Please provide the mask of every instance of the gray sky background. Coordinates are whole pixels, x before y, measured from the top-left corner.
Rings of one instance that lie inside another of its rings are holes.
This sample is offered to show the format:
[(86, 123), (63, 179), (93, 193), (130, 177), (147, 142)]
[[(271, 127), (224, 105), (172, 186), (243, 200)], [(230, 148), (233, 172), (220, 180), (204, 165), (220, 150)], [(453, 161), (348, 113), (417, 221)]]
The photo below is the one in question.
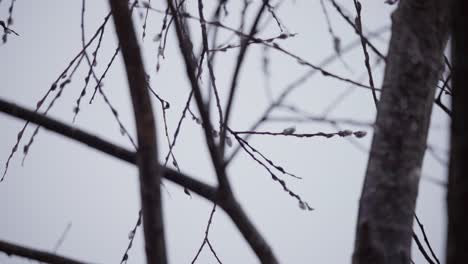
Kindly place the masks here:
[[(73, 225), (58, 253), (86, 261), (98, 263), (119, 263), (128, 242), (128, 234), (136, 221), (140, 203), (137, 172), (134, 167), (53, 133), (41, 129), (22, 167), (22, 149), (32, 133), (34, 126), (30, 126), (11, 164), (5, 181), (0, 184), (0, 239), (50, 251), (69, 222)], [(358, 203), (368, 155), (344, 138), (318, 138), (304, 139), (255, 136), (250, 142), (279, 165), (304, 179), (283, 178), (291, 188), (317, 210), (310, 212), (301, 210), (297, 202), (272, 181), (268, 173), (243, 152), (239, 154), (228, 170), (236, 195), (252, 220), (270, 244), (282, 263), (350, 263), (353, 246)], [(30, 1), (18, 0), (15, 5), (12, 28), (21, 36), (10, 35), (8, 42), (0, 47), (0, 97), (32, 109), (69, 62), (80, 50), (80, 19), (81, 1)], [(190, 263), (203, 239), (211, 204), (197, 196), (189, 197), (177, 186), (165, 181), (164, 202), (164, 216), (169, 259), (171, 263)], [(142, 45), (146, 66), (153, 88), (172, 105), (167, 114), (171, 138), (190, 90), (174, 33), (170, 31), (164, 60), (159, 73), (155, 72), (157, 44), (151, 40), (161, 29), (162, 15), (151, 11), (148, 20), (147, 37)], [(288, 50), (315, 64), (334, 52), (319, 0), (284, 1), (277, 13), (290, 33), (299, 33), (296, 37), (277, 42)], [(262, 68), (262, 45), (252, 45), (242, 71), (230, 126), (237, 130), (247, 130), (268, 105)], [(446, 169), (428, 153), (425, 159), (417, 210), (437, 255), (442, 260), (445, 237), (445, 189), (426, 178), (445, 180)], [(187, 117), (174, 152), (183, 171), (210, 184), (215, 184), (215, 178), (200, 126)], [(227, 216), (218, 208), (210, 234), (210, 240), (223, 263), (257, 263), (257, 259)], [(316, 74), (288, 97), (286, 101), (319, 116), (333, 99), (350, 88), (348, 84)], [(131, 148), (128, 139), (120, 135), (119, 128), (100, 95), (91, 106), (87, 103), (94, 85), (92, 81), (75, 125), (110, 141)], [(120, 55), (104, 82), (104, 88), (127, 128), (135, 135), (134, 122), (124, 68)], [(291, 82), (310, 69), (283, 54), (270, 50), (271, 88), (275, 97)], [(336, 117), (372, 121), (375, 116), (375, 108), (370, 91), (356, 88), (330, 115)], [(88, 69), (83, 63), (49, 115), (71, 124), (75, 102), (83, 86)], [(363, 22), (368, 32), (390, 24), (390, 15), (394, 7), (386, 5), (381, 1), (363, 1)], [(0, 164), (6, 162), (23, 122), (0, 113)], [(429, 141), (443, 158), (447, 158), (448, 118), (435, 106)], [(238, 50), (218, 54), (215, 70), (222, 100), (226, 98), (232, 71)], [(343, 59), (353, 68), (351, 73), (338, 60), (325, 69), (356, 80), (365, 72), (362, 48), (358, 47)], [(86, 36), (90, 38), (109, 10), (107, 1), (87, 1)], [(298, 133), (335, 132), (336, 128), (323, 123), (267, 123), (259, 130), (278, 131), (295, 124)], [(107, 27), (98, 60), (97, 73), (102, 73), (117, 45), (112, 22)], [(355, 33), (325, 0), (335, 30), (344, 45), (357, 39)], [(161, 160), (167, 152), (160, 105), (154, 100)], [(130, 253), (129, 263), (143, 263), (145, 258), (140, 228)], [(224, 24), (238, 27), (241, 1), (229, 1), (229, 15)], [(370, 128), (342, 125), (343, 129), (366, 130), (370, 135), (357, 141), (368, 150), (372, 136)], [(278, 35), (280, 30), (272, 20), (258, 36), (266, 38)], [(29, 263), (29, 261), (0, 253), (0, 263)], [(372, 41), (386, 54), (389, 32)], [(217, 263), (205, 247), (197, 263)], [(383, 66), (373, 68), (377, 87), (382, 86)], [(0, 4), (0, 20), (6, 20), (9, 1), (3, 0)], [(255, 1), (248, 13), (249, 25), (260, 1)], [(195, 39), (199, 40), (199, 25), (195, 21), (191, 26)], [(211, 14), (212, 7), (217, 1), (205, 0), (206, 14)], [(426, 263), (414, 246), (415, 263)], [(352, 1), (340, 0), (342, 4), (355, 14)], [(136, 15), (135, 24), (141, 34), (142, 20)], [(221, 41), (228, 39), (232, 34), (221, 30)], [(163, 1), (153, 1), (153, 7), (164, 9)], [(189, 10), (194, 11), (196, 1), (189, 0)], [(204, 88), (209, 84), (206, 73), (203, 79)], [(284, 116), (286, 111), (277, 111), (275, 116)], [(239, 38), (233, 38), (230, 43), (237, 43)], [(376, 58), (371, 52), (371, 62)]]

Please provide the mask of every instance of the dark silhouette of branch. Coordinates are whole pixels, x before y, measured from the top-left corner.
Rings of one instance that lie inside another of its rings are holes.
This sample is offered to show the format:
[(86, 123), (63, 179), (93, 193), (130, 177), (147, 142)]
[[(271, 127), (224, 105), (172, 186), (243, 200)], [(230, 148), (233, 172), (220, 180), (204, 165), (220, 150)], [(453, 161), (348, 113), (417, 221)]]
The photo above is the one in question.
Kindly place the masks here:
[[(296, 60), (300, 64), (321, 72), (323, 76), (336, 79), (345, 82), (354, 84), (362, 88), (368, 89), (372, 89), (370, 86), (359, 83), (352, 80), (348, 78), (330, 72), (324, 69), (319, 66), (305, 60), (299, 56), (288, 50), (282, 47), (278, 43), (272, 42), (272, 41), (278, 38), (282, 40), (295, 35), (293, 34), (282, 33), (278, 37), (265, 39), (265, 40), (260, 39), (252, 35), (244, 33), (240, 31), (225, 25), (218, 21), (205, 21), (205, 23), (214, 26), (222, 28), (232, 32), (242, 38), (243, 40), (247, 40), (247, 44), (260, 44), (272, 49), (276, 50)], [(178, 15), (184, 18), (188, 18), (200, 21), (200, 18), (194, 16), (186, 12), (179, 12)], [(241, 45), (229, 45), (220, 49), (224, 51), (230, 48), (239, 47), (243, 47), (242, 42)], [(366, 37), (366, 41), (368, 41)]]
[[(213, 220), (214, 214), (216, 210), (216, 204), (213, 204), (213, 207), (210, 213), (209, 220), (208, 218), (207, 226), (205, 230), (205, 237), (204, 235), (203, 241), (198, 250), (195, 256), (191, 262), (191, 264), (194, 264), (198, 258), (204, 247), (207, 243), (209, 243), (208, 237), (210, 228)], [(212, 251), (217, 260), (220, 262), (219, 259), (215, 253), (214, 250)], [(211, 249), (211, 246), (210, 247)]]
[[(154, 90), (150, 85), (149, 77), (146, 78), (148, 78), (147, 82), (147, 86), (149, 90), (157, 99), (160, 103), (162, 112), (164, 128), (165, 136), (169, 147), (171, 144), (171, 140), (169, 134), (169, 130), (167, 122), (167, 111), (170, 107), (170, 103), (160, 97)], [(173, 163), (177, 170), (179, 170), (179, 168), (177, 160), (173, 151), (171, 147), (168, 154), (172, 157)], [(166, 165), (168, 159), (165, 159), (165, 161), (164, 165)]]
[(244, 238), (248, 243), (259, 259), (263, 264), (275, 264), (279, 263), (270, 247), (255, 227), (240, 205), (231, 194), (230, 196), (223, 198), (219, 200), (219, 204), (229, 216), (241, 233)]
[[(235, 199), (231, 196), (226, 197), (224, 194), (222, 197), (216, 189), (206, 184), (170, 168), (164, 167), (164, 177), (169, 180), (177, 184), (206, 199), (216, 203), (228, 214), (239, 229), (244, 237), (256, 253), (262, 263), (278, 263), (271, 250), (261, 235), (255, 228)], [(82, 143), (100, 151), (130, 163), (136, 164), (136, 155), (135, 153), (113, 144), (81, 130), (67, 125), (53, 119), (23, 108), (0, 99), (0, 111), (10, 115), (39, 125), (47, 129)]]
[(132, 230), (130, 232), (128, 238), (129, 238), (129, 242), (125, 251), (123, 255), (120, 263), (122, 264), (126, 263), (127, 260), (128, 262), (129, 255), (130, 254), (128, 254), (133, 245), (133, 242), (136, 234), (137, 228), (141, 225), (142, 217), (142, 210), (139, 210), (137, 221), (134, 226)]
[(19, 36), (19, 34), (10, 28), (6, 26), (4, 21), (2, 20), (0, 20), (0, 25), (3, 29), (5, 35), (11, 33), (15, 34), (15, 35)]
[(0, 21), (0, 26), (4, 27), (3, 28), (4, 33), (2, 37), (2, 40), (4, 44), (7, 42), (8, 34), (12, 33), (18, 36), (20, 35), (13, 30), (9, 27), (13, 24), (13, 13), (16, 0), (11, 0), (10, 3), (10, 5), (8, 9), (8, 17), (6, 23), (6, 25), (4, 21)]
[[(416, 214), (414, 214), (414, 216), (416, 220), (417, 224), (420, 229), (420, 230), (423, 235), (424, 241), (430, 252), (435, 261), (439, 264), (440, 264), (440, 262), (435, 253), (433, 250), (426, 233), (424, 226), (420, 221)], [(416, 236), (415, 233), (414, 236)]]
[(226, 106), (225, 112), (224, 125), (222, 132), (221, 130), (220, 142), (221, 156), (224, 157), (224, 153), (227, 130), (227, 127), (229, 122), (232, 105), (237, 88), (237, 84), (240, 71), (242, 64), (246, 55), (249, 40), (254, 37), (257, 31), (257, 26), (263, 13), (265, 9), (268, 4), (269, 0), (263, 0), (263, 3), (256, 15), (255, 20), (247, 37), (242, 39), (241, 44), (240, 50), (237, 59), (236, 64), (231, 83), (228, 98), (228, 102)]
[(257, 135), (282, 136), (287, 136), (301, 138), (321, 137), (330, 138), (336, 136), (345, 137), (353, 135), (356, 137), (360, 138), (365, 137), (367, 133), (364, 131), (359, 131), (343, 130), (338, 132), (328, 133), (321, 132), (313, 133), (300, 133), (302, 134), (294, 133), (289, 133), (286, 128), (286, 130), (282, 132), (257, 131), (233, 131), (234, 134), (240, 135), (244, 134)]
[(178, 135), (179, 135), (182, 124), (183, 121), (186, 116), (186, 113), (189, 108), (190, 102), (193, 96), (193, 91), (191, 91), (181, 115), (181, 117), (180, 117), (176, 128), (174, 132), (172, 141), (169, 145), (169, 149), (167, 154), (164, 160), (164, 166), (166, 166), (170, 156), (172, 155), (173, 148), (174, 148), (177, 141)]
[[(80, 107), (81, 101), (84, 97), (86, 94), (86, 90), (88, 86), (91, 76), (93, 72), (93, 67), (98, 64), (97, 63), (97, 56), (101, 46), (105, 30), (105, 27), (102, 27), (99, 34), (98, 42), (95, 49), (92, 54), (93, 54), (93, 59), (89, 66), (89, 69), (87, 74), (85, 78), (85, 83), (83, 88), (80, 93), (78, 98), (76, 101), (76, 105), (73, 110), (74, 112), (73, 121), (74, 123), (80, 110)], [(89, 58), (86, 54), (86, 49), (85, 52), (84, 50), (87, 60), (89, 60)], [(108, 19), (111, 17), (109, 16), (106, 18)]]
[(217, 260), (218, 264), (223, 264), (219, 257), (218, 256), (215, 250), (214, 249), (214, 248), (209, 239), (206, 240), (208, 247), (209, 245), (210, 250), (215, 258)]
[[(310, 207), (308, 203), (302, 199), (299, 195), (294, 192), (287, 186), (285, 181), (276, 176), (269, 167), (268, 167), (256, 157), (253, 153), (253, 152), (258, 153), (260, 153), (253, 148), (244, 140), (231, 131), (230, 131), (234, 136), (242, 148), (252, 159), (258, 163), (264, 168), (265, 168), (270, 175), (273, 181), (278, 182), (286, 193), (290, 194), (289, 195), (297, 200), (300, 208), (304, 210), (308, 210), (310, 211), (315, 210), (311, 207)], [(276, 169), (283, 173), (285, 173), (284, 169), (278, 166), (274, 166), (274, 165), (270, 163)]]
[(179, 46), (185, 62), (186, 72), (190, 82), (196, 101), (198, 109), (202, 119), (202, 124), (205, 137), (208, 147), (210, 155), (218, 180), (220, 188), (227, 194), (231, 192), (231, 189), (224, 169), (222, 164), (222, 160), (219, 154), (219, 150), (214, 140), (213, 129), (210, 117), (202, 96), (200, 87), (198, 83), (198, 80), (195, 74), (196, 72), (197, 64), (193, 56), (193, 47), (190, 39), (187, 33), (186, 25), (181, 22), (181, 17), (179, 17), (179, 13), (173, 5), (172, 1), (168, 0), (171, 13), (176, 15), (173, 16), (177, 35), (179, 42)]
[(416, 234), (413, 231), (413, 238), (416, 243), (417, 246), (419, 250), (422, 254), (428, 263), (432, 264), (436, 264), (430, 257), (424, 248), (424, 247)]
[(466, 33), (466, 29), (468, 25), (468, 2), (461, 0), (454, 0), (452, 14), (452, 39), (451, 43), (452, 61), (452, 73), (453, 79), (452, 83), (453, 95), (452, 101), (453, 117), (451, 126), (450, 155), (449, 171), (447, 193), (447, 229), (446, 264), (453, 264), (466, 262), (468, 258), (468, 251), (465, 246), (468, 244), (468, 212), (467, 208), (468, 200), (468, 163), (465, 161), (468, 156), (468, 124), (467, 120), (468, 112), (468, 92), (467, 88), (468, 80), (468, 37)]
[[(81, 20), (81, 39), (83, 51), (83, 56), (80, 58), (85, 58), (89, 67), (88, 76), (84, 79), (89, 81), (90, 74), (95, 79), (96, 83), (96, 91), (98, 90), (104, 101), (110, 110), (119, 127), (121, 134), (126, 135), (135, 149), (137, 148), (133, 139), (119, 117), (119, 114), (117, 110), (110, 101), (108, 97), (103, 90), (103, 83), (102, 81), (113, 62), (120, 48), (117, 48), (103, 74), (100, 78), (97, 77), (93, 67), (95, 66), (97, 53), (94, 52), (93, 59), (91, 60), (86, 50), (87, 46), (85, 39), (84, 28), (85, 0), (82, 1)], [(59, 91), (49, 104), (47, 108), (44, 112), (45, 115), (50, 111), (55, 103), (61, 95), (66, 85), (71, 84), (72, 77), (81, 61), (81, 59), (77, 63), (71, 74), (69, 75), (68, 79), (62, 82), (59, 87)], [(25, 160), (38, 133), (40, 128), (38, 125), (34, 131), (27, 144), (24, 145), (23, 150), (23, 154), (22, 165), (24, 165)], [(110, 12), (104, 19), (104, 21), (97, 32), (100, 37), (98, 41), (98, 46), (101, 44), (102, 38), (101, 39), (106, 24), (110, 17)], [(78, 100), (80, 101), (84, 95), (82, 92)], [(76, 117), (76, 111), (75, 113), (74, 120)]]
[(361, 11), (362, 7), (361, 3), (357, 0), (354, 0), (354, 4), (356, 9), (357, 15), (355, 21), (356, 30), (361, 40), (362, 47), (364, 54), (365, 60), (365, 66), (368, 73), (369, 80), (369, 84), (372, 89), (372, 93), (375, 105), (377, 107), (378, 102), (377, 95), (375, 89), (373, 77), (371, 68), (369, 60), (369, 54), (367, 50), (367, 47), (365, 39), (363, 35), (362, 28), (362, 22)]
[(203, 129), (208, 146), (210, 154), (218, 179), (220, 196), (218, 201), (220, 205), (230, 217), (262, 263), (278, 263), (270, 247), (252, 223), (234, 197), (231, 190), (221, 156), (219, 153), (219, 148), (215, 145), (213, 137), (213, 129), (210, 120), (208, 111), (203, 101), (200, 88), (195, 74), (197, 64), (192, 56), (193, 52), (192, 44), (190, 39), (186, 33), (187, 29), (181, 23), (178, 11), (171, 0), (167, 1), (174, 19), (176, 32), (180, 50), (184, 59), (186, 72), (190, 82), (202, 120)]
[(164, 234), (163, 216), (161, 194), (160, 188), (162, 171), (158, 161), (156, 135), (155, 123), (148, 91), (147, 86), (146, 76), (136, 35), (127, 1), (115, 0), (109, 0), (110, 4), (116, 31), (124, 60), (132, 101), (137, 130), (138, 146), (137, 154), (138, 158), (137, 162), (139, 170), (140, 180), (140, 191), (142, 203), (143, 221), (143, 227), (145, 242), (145, 247), (147, 263), (158, 263), (163, 264), (167, 263), (165, 239)]
[[(184, 0), (167, 0), (165, 11), (153, 8), (150, 1), (109, 0), (112, 12), (108, 13), (90, 41), (86, 43), (84, 31), (85, 0), (83, 0), (81, 17), (82, 49), (52, 85), (33, 112), (0, 98), (0, 111), (26, 121), (8, 158), (4, 175), (29, 123), (37, 124), (29, 142), (23, 147), (24, 159), (40, 128), (48, 129), (138, 167), (142, 209), (128, 236), (129, 242), (121, 261), (127, 263), (137, 229), (143, 224), (147, 263), (167, 263), (161, 193), (162, 177), (182, 187), (188, 196), (192, 192), (214, 203), (202, 242), (192, 264), (206, 245), (220, 264), (221, 262), (208, 236), (216, 208), (224, 209), (261, 263), (278, 263), (276, 256), (265, 239), (243, 209), (232, 191), (227, 171), (230, 162), (241, 149), (268, 172), (274, 182), (298, 202), (301, 209), (313, 210), (282, 178), (287, 175), (298, 178), (247, 141), (250, 136), (281, 136), (301, 138), (322, 137), (345, 137), (362, 149), (356, 138), (365, 137), (367, 132), (340, 128), (340, 123), (376, 127), (360, 204), (353, 264), (374, 263), (414, 263), (410, 258), (412, 239), (428, 262), (434, 264), (439, 261), (432, 249), (423, 226), (414, 215), (424, 237), (425, 246), (412, 228), (414, 210), (418, 189), (423, 153), (432, 149), (426, 142), (431, 109), (435, 104), (452, 117), (452, 109), (444, 104), (442, 95), (452, 96), (457, 89), (448, 83), (456, 79), (457, 66), (466, 64), (454, 63), (453, 67), (444, 56), (449, 70), (441, 77), (443, 50), (447, 37), (447, 7), (442, 0), (414, 0), (400, 1), (400, 5), (392, 17), (394, 22), (388, 59), (369, 41), (374, 34), (364, 36), (360, 1), (354, 0), (357, 16), (353, 23), (348, 13), (333, 0), (329, 0), (338, 12), (356, 31), (359, 40), (343, 47), (333, 29), (324, 2), (320, 0), (336, 52), (318, 65), (295, 53), (284, 42), (297, 34), (288, 31), (276, 12), (283, 1), (278, 1), (276, 7), (267, 0), (257, 2), (258, 10), (247, 10), (253, 1), (245, 0), (241, 15), (241, 27), (231, 27), (221, 19), (221, 10), (227, 18), (227, 0), (219, 0), (211, 20), (206, 20), (203, 0), (198, 0), (198, 18), (187, 12)], [(144, 69), (136, 32), (132, 22), (132, 10), (139, 7), (143, 26), (141, 43), (145, 39), (149, 12), (154, 11), (164, 15), (161, 31), (155, 38), (157, 50), (156, 73), (164, 54), (171, 25), (175, 32), (191, 90), (171, 140), (166, 111), (170, 105), (150, 87), (150, 77)], [(91, 77), (96, 83), (90, 104), (99, 91), (117, 121), (123, 135), (127, 134), (135, 149), (129, 150), (46, 116), (83, 61), (87, 62), (82, 90), (77, 99), (74, 120), (77, 116)], [(270, 104), (250, 130), (234, 131), (228, 125), (233, 110), (234, 100), (247, 51), (251, 45), (262, 45), (264, 73)], [(447, 253), (448, 264), (466, 260), (467, 254), (461, 251), (468, 242), (463, 221), (468, 221), (462, 205), (466, 204), (466, 181), (459, 171), (466, 148), (466, 130), (461, 118), (461, 99), (458, 99), (458, 119), (454, 119), (452, 134), (452, 151), (449, 186), (449, 231)], [(219, 186), (213, 187), (181, 172), (173, 151), (187, 111), (202, 128)], [(316, 116), (298, 107), (284, 102), (291, 93), (316, 73), (350, 84), (349, 93), (340, 94), (321, 115)], [(123, 56), (136, 122), (138, 146), (132, 139), (120, 120), (117, 110), (112, 106), (102, 88), (104, 78), (120, 51)], [(330, 113), (344, 98), (358, 87), (372, 90), (374, 101), (377, 106), (377, 92), (381, 93), (376, 124), (343, 118), (339, 119), (328, 118)], [(275, 50), (310, 70), (289, 85), (275, 99), (270, 84), (270, 61), (273, 57), (269, 52)], [(326, 65), (339, 58), (346, 65), (342, 57), (345, 52), (360, 44), (363, 50), (369, 86), (327, 70)], [(227, 87), (226, 108), (222, 109), (220, 96), (215, 77), (214, 58), (226, 51), (238, 53), (231, 79)], [(263, 123), (274, 120), (292, 122), (326, 122), (336, 128), (333, 133), (297, 133), (294, 124), (282, 131), (256, 131)], [(97, 61), (107, 22), (112, 15), (119, 42), (102, 75), (95, 74)], [(44, 262), (57, 263), (82, 263), (61, 256), (0, 241), (0, 251)], [(165, 134), (169, 150), (163, 164), (158, 161), (158, 150), (154, 117), (149, 92), (153, 93), (161, 105)], [(382, 61), (388, 62), (382, 89), (375, 88), (368, 48), (373, 50)], [(190, 18), (201, 28), (201, 53), (195, 55), (189, 29)], [(270, 20), (276, 22), (280, 35), (261, 38), (258, 33), (269, 24)], [(4, 31), (4, 42), (8, 33), (16, 33), (9, 28), (15, 0), (10, 0), (9, 21), (0, 21), (0, 26)], [(216, 43), (218, 31), (226, 30), (230, 37), (220, 45)], [(209, 78), (207, 99), (202, 92), (205, 75)], [(225, 160), (225, 145), (232, 147), (233, 139), (237, 145)], [(270, 117), (277, 110), (294, 117)], [(50, 93), (52, 98), (44, 110), (40, 108)], [(194, 96), (199, 113), (194, 112), (190, 102)], [(219, 131), (213, 127), (212, 116), (219, 121)], [(89, 57), (86, 50), (94, 42), (93, 54)], [(171, 156), (175, 169), (165, 167)], [(68, 228), (56, 244), (60, 245)], [(217, 110), (219, 117), (211, 114), (211, 110)], [(459, 87), (462, 74), (458, 73)], [(252, 17), (254, 21), (250, 23), (247, 17)], [(268, 19), (261, 19), (264, 12)], [(207, 67), (209, 72), (202, 75)], [(382, 33), (380, 28), (375, 35)], [(438, 88), (440, 93), (434, 96)]]
[(332, 40), (334, 50), (340, 61), (347, 70), (352, 73), (353, 71), (351, 68), (342, 57), (341, 54), (341, 38), (337, 35), (333, 29), (332, 25), (331, 20), (324, 2), (324, 0), (320, 0), (320, 4), (326, 20), (327, 28)]
[[(237, 133), (228, 128), (230, 133), (233, 134), (236, 139), (241, 146), (249, 155), (253, 156), (252, 153), (256, 153), (272, 167), (274, 168), (283, 174), (298, 179), (302, 179), (302, 177), (297, 176), (287, 171), (282, 167), (275, 164), (272, 160), (268, 158), (263, 154), (246, 141), (241, 138), (241, 137), (237, 135)], [(265, 164), (255, 159), (257, 161), (263, 166), (265, 167)]]
[[(136, 143), (119, 117), (119, 113), (114, 105), (110, 101), (103, 89), (103, 81), (110, 68), (114, 61), (120, 51), (120, 46), (117, 47), (114, 52), (104, 71), (99, 78), (93, 69), (95, 67), (95, 63), (97, 63), (97, 54), (93, 52), (93, 60), (90, 59), (85, 47), (86, 43), (85, 34), (85, 21), (86, 1), (82, 0), (81, 19), (80, 30), (81, 28), (81, 42), (84, 52), (84, 56), (88, 64), (90, 72), (96, 83), (93, 94), (89, 100), (89, 104), (92, 103), (98, 90), (105, 103), (110, 110), (115, 120), (118, 124), (120, 131), (122, 135), (126, 135), (129, 140), (136, 150), (137, 148)], [(106, 18), (110, 17), (110, 12), (106, 17), (104, 23), (107, 23)], [(98, 46), (103, 39), (99, 39)], [(102, 31), (105, 29), (103, 27)]]
[(145, 38), (146, 34), (147, 21), (149, 13), (149, 8), (151, 5), (151, 0), (147, 1), (149, 2), (144, 2), (143, 6), (144, 4), (146, 7), (146, 12), (144, 18), (144, 22), (142, 28), (143, 28), (142, 37), (142, 42)]
[(329, 0), (332, 4), (335, 9), (340, 15), (340, 16), (344, 18), (347, 23), (351, 26), (364, 42), (382, 59), (386, 61), (386, 57), (370, 42), (368, 38), (363, 37), (362, 32), (360, 35), (357, 27), (352, 21), (344, 12), (342, 7), (334, 0)]
[[(218, 110), (219, 120), (219, 130), (222, 130), (223, 119), (223, 115), (219, 96), (214, 73), (212, 62), (210, 58), (210, 51), (206, 26), (206, 21), (204, 17), (203, 8), (204, 8), (202, 0), (198, 0), (198, 7), (200, 19), (200, 24), (202, 36), (202, 40), (203, 48), (200, 58), (200, 65), (203, 61), (205, 53), (207, 58), (206, 60), (209, 72), (210, 80), (210, 84), (212, 85), (216, 100), (216, 105)], [(201, 75), (201, 70), (199, 70), (197, 75)]]
[(136, 160), (135, 153), (101, 139), (95, 136), (51, 118), (33, 111), (31, 111), (4, 100), (0, 98), (0, 111), (12, 116), (25, 120), (25, 121), (34, 123), (44, 128), (55, 132), (64, 136), (85, 144), (100, 151), (125, 161), (136, 164)]
[[(0, 111), (7, 114), (41, 126), (42, 127), (71, 139), (77, 141), (106, 154), (127, 162), (136, 165), (136, 154), (131, 151), (104, 140), (96, 136), (79, 129), (70, 126), (51, 118), (26, 109), (1, 99), (0, 100)], [(164, 167), (164, 177), (177, 184), (192, 191), (197, 194), (211, 201), (216, 201), (216, 189), (208, 185), (181, 173), (178, 172), (170, 168)]]
[[(35, 112), (39, 111), (39, 110), (44, 103), (47, 98), (51, 94), (59, 88), (55, 96), (50, 103), (45, 112), (46, 113), (50, 110), (54, 103), (60, 96), (65, 86), (69, 84), (73, 75), (77, 69), (81, 62), (84, 56), (85, 51), (98, 36), (101, 30), (106, 24), (108, 20), (107, 17), (110, 16), (110, 12), (104, 20), (104, 21), (81, 51), (76, 54), (74, 58), (70, 61), (66, 68), (63, 70), (52, 84), (45, 94), (36, 104)], [(6, 174), (8, 172), (9, 164), (17, 150), (24, 133), (24, 132), (29, 124), (27, 121), (19, 132), (18, 132), (16, 141), (5, 164), (4, 172), (0, 181), (3, 181)], [(38, 129), (36, 129), (32, 137), (33, 138), (35, 134), (37, 134)], [(75, 65), (75, 67), (69, 72), (73, 65)], [(61, 82), (62, 79), (66, 79), (64, 80)]]
[[(283, 91), (265, 110), (262, 114), (257, 120), (249, 129), (249, 131), (255, 131), (262, 123), (266, 121), (273, 110), (285, 100), (287, 96), (310, 78), (320, 71), (313, 69), (302, 75), (298, 78), (293, 81), (287, 86), (283, 90)], [(318, 64), (320, 67), (324, 67), (334, 62), (338, 57), (336, 53), (333, 53), (325, 58)], [(360, 40), (356, 40), (344, 46), (341, 50), (342, 55), (352, 50), (360, 44)], [(238, 146), (233, 150), (228, 158), (226, 158), (225, 164), (228, 165), (234, 158), (242, 147)], [(387, 26), (380, 28), (368, 35), (372, 37), (378, 36), (384, 32), (386, 32), (388, 28)], [(245, 140), (247, 140), (250, 135), (246, 135)]]
[(88, 262), (83, 262), (69, 258), (54, 254), (43, 251), (14, 244), (4, 241), (0, 241), (0, 250), (9, 256), (14, 255), (38, 261), (43, 262), (54, 264), (79, 264), (90, 263)]

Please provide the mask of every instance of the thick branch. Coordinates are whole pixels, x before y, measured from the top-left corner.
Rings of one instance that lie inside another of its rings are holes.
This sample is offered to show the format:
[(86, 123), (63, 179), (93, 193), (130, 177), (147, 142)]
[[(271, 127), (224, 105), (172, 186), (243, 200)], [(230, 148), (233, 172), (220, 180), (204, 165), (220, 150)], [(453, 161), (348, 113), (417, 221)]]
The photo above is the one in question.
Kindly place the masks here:
[(232, 196), (227, 199), (219, 201), (219, 204), (227, 214), (228, 214), (252, 249), (263, 264), (275, 264), (279, 263), (275, 256), (273, 251), (253, 224), (245, 213), (240, 204)]
[[(136, 165), (136, 154), (133, 152), (104, 140), (98, 137), (78, 129), (62, 123), (56, 120), (18, 106), (0, 99), (0, 111), (12, 116), (37, 124), (44, 128), (86, 145), (97, 150), (124, 161)], [(173, 182), (211, 201), (216, 201), (216, 189), (206, 184), (174, 170), (170, 168), (164, 167), (164, 177)]]
[[(164, 177), (169, 180), (207, 199), (220, 205), (232, 219), (252, 248), (263, 263), (278, 263), (273, 254), (270, 248), (266, 242), (250, 221), (238, 203), (230, 195), (228, 200), (224, 196), (220, 196), (218, 191), (212, 187), (188, 176), (169, 168), (164, 168)], [(52, 131), (87, 145), (95, 149), (135, 165), (136, 163), (135, 153), (113, 144), (81, 130), (77, 129), (45, 116), (18, 106), (0, 99), (0, 111), (15, 117), (34, 123)]]
[(8, 255), (14, 255), (19, 256), (38, 261), (43, 262), (54, 264), (81, 264), (86, 263), (72, 259), (61, 256), (43, 251), (38, 250), (18, 245), (3, 241), (0, 240), (0, 250)]
[(137, 153), (140, 178), (140, 189), (142, 202), (143, 222), (147, 263), (158, 263), (162, 264), (167, 263), (165, 240), (164, 239), (164, 231), (162, 205), (160, 188), (162, 172), (158, 162), (155, 123), (150, 99), (147, 88), (146, 73), (145, 73), (140, 51), (128, 6), (128, 2), (123, 0), (110, 0), (116, 32), (118, 37), (124, 59), (133, 107), (137, 130), (138, 145), (138, 149)]
[(375, 131), (364, 184), (361, 195), (353, 264), (378, 263), (406, 264), (410, 262), (413, 221), (422, 163), (426, 146), (426, 141), (437, 81), (443, 67), (443, 52), (448, 36), (449, 5), (443, 0), (408, 0), (399, 2), (399, 6), (392, 16), (393, 21), (391, 38), (384, 81), (378, 109)]
[(78, 141), (95, 149), (130, 163), (136, 164), (135, 153), (106, 141), (96, 136), (83, 131), (79, 129), (65, 124), (54, 119), (22, 107), (4, 100), (0, 98), (0, 112), (28, 121), (41, 126), (46, 129), (50, 130), (71, 139)]

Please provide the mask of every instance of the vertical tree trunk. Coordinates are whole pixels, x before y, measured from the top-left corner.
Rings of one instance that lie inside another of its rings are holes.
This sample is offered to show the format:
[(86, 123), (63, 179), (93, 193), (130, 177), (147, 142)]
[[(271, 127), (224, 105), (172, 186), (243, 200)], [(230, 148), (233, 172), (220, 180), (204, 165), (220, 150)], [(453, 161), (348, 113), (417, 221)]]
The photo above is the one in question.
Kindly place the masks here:
[(464, 0), (455, 0), (452, 16), (453, 20), (452, 54), (452, 58), (453, 68), (452, 72), (453, 80), (452, 84), (453, 94), (452, 108), (453, 116), (451, 134), (451, 154), (449, 170), (448, 193), (447, 199), (448, 207), (448, 225), (446, 264), (464, 263), (468, 262), (468, 164), (466, 160), (468, 156), (468, 124), (467, 120), (468, 114), (468, 55), (467, 51), (468, 47), (468, 3)]
[(439, 0), (401, 0), (397, 9), (392, 15), (392, 31), (382, 92), (379, 104), (375, 130), (363, 189), (361, 194), (353, 263), (358, 264), (378, 263), (405, 264), (410, 263), (413, 219), (422, 164), (436, 85), (443, 66), (443, 51), (448, 37), (449, 25), (449, 1)]

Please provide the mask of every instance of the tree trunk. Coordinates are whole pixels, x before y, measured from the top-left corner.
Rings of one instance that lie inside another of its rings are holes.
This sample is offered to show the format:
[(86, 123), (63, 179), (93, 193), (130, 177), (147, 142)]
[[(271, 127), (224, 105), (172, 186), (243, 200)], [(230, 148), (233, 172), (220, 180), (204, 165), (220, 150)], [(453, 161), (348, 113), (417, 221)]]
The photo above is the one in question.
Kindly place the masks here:
[(401, 0), (397, 9), (392, 15), (392, 31), (382, 92), (379, 104), (375, 130), (363, 188), (361, 196), (353, 261), (354, 264), (382, 263), (405, 264), (410, 263), (413, 219), (422, 165), (436, 85), (443, 66), (443, 51), (448, 37), (450, 4), (443, 0)]
[(465, 160), (468, 156), (468, 124), (466, 118), (468, 114), (468, 93), (467, 86), (468, 82), (467, 78), (468, 74), (468, 36), (466, 31), (468, 27), (468, 3), (464, 0), (456, 0), (452, 14), (453, 19), (452, 56), (453, 69), (452, 74), (453, 78), (452, 87), (453, 98), (452, 105), (453, 116), (451, 134), (451, 154), (449, 170), (448, 192), (447, 196), (448, 210), (448, 226), (446, 264), (466, 263), (468, 259), (468, 252), (467, 248), (468, 242), (468, 164)]

